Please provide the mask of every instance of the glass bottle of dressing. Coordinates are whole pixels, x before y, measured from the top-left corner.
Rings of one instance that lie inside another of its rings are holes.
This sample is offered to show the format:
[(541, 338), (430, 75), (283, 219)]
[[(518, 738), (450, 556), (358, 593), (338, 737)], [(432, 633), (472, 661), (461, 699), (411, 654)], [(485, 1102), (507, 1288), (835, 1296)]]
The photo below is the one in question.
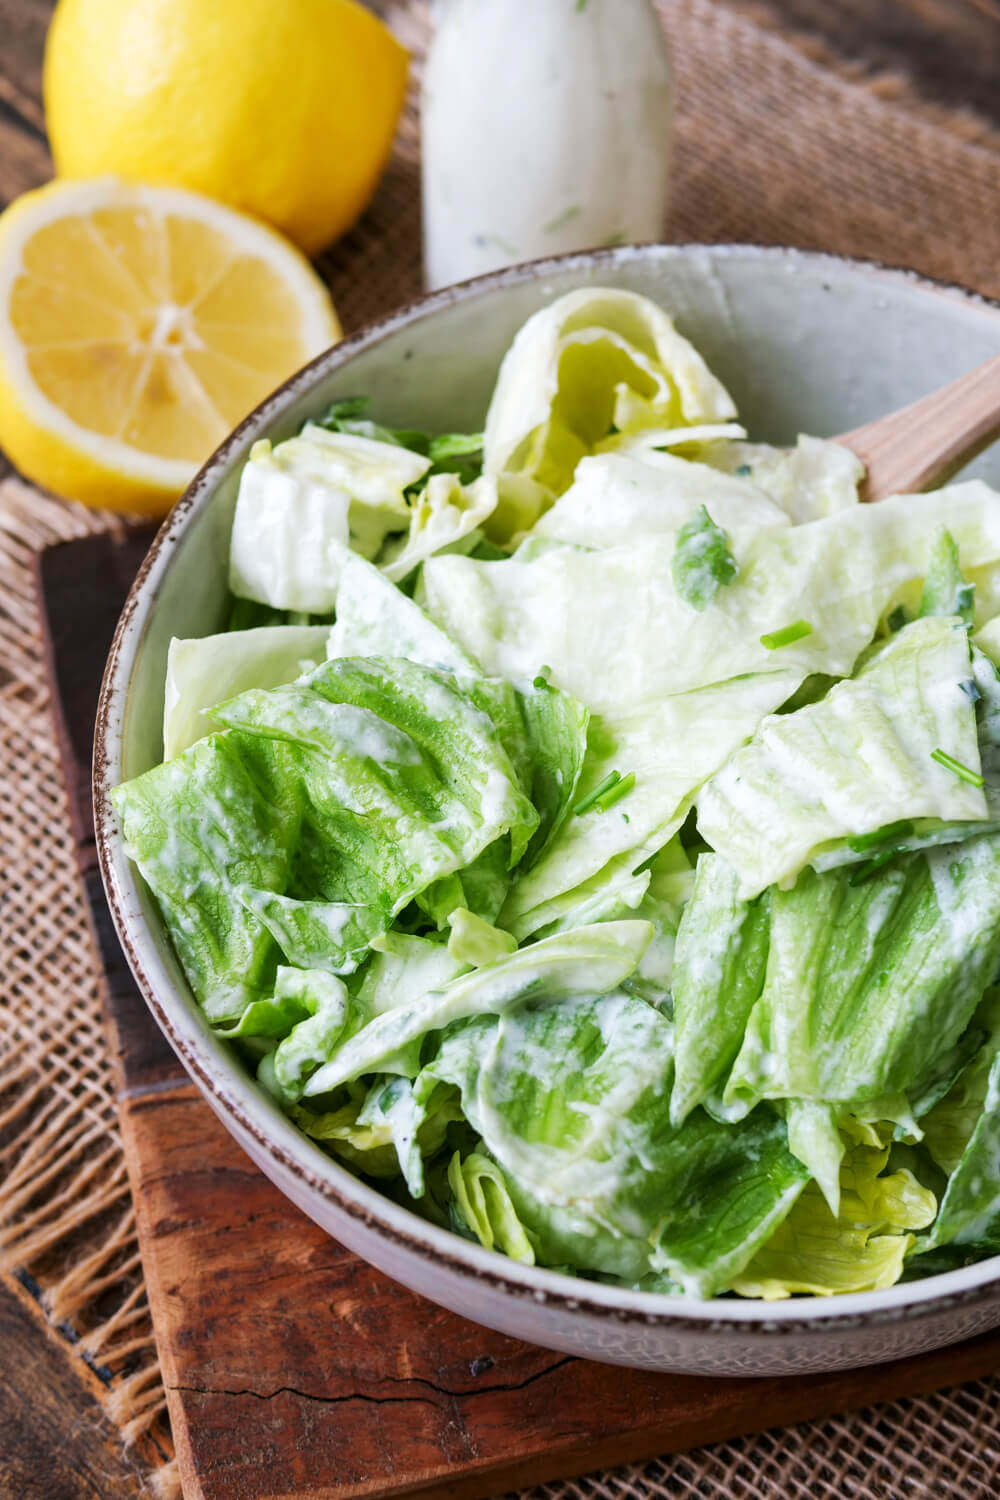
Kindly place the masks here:
[(571, 250), (660, 238), (664, 225), (672, 87), (666, 40), (651, 0), (447, 0), (436, 8), (439, 23), (424, 74), (422, 125), (424, 238), (426, 279), (432, 289), (518, 261)]

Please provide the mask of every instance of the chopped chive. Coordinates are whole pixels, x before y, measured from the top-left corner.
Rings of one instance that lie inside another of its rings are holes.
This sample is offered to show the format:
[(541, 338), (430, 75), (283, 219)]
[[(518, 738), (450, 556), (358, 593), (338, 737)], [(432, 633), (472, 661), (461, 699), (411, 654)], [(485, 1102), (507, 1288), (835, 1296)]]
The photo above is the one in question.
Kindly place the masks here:
[(622, 779), (620, 774), (617, 770), (613, 770), (588, 794), (573, 805), (572, 812), (578, 816), (586, 812), (613, 787)]
[(938, 748), (931, 752), (931, 758), (939, 764), (951, 771), (965, 781), (974, 786), (981, 788), (985, 785), (984, 776), (972, 770), (941, 749)]
[(900, 604), (890, 612), (886, 621), (888, 629), (892, 633), (896, 633), (907, 624), (907, 612), (904, 606)]
[(752, 473), (752, 469), (750, 465), (746, 463), (741, 463), (734, 471), (735, 477), (742, 477), (746, 478), (750, 477)]
[(848, 847), (854, 852), (864, 852), (893, 840), (907, 837), (914, 832), (914, 824), (908, 820), (900, 820), (871, 833), (859, 836), (852, 836), (847, 839)]
[(967, 679), (959, 682), (959, 687), (971, 701), (974, 703), (980, 700), (982, 695), (975, 681), (971, 679)]
[(627, 814), (623, 813), (621, 816), (625, 824), (629, 824), (630, 820)]
[(760, 636), (760, 642), (767, 650), (775, 650), (791, 644), (813, 633), (813, 628), (810, 623), (804, 620), (798, 620), (781, 629)]
[(597, 811), (602, 813), (607, 810), (633, 789), (636, 780), (634, 772), (629, 772), (599, 798), (596, 804)]
[(552, 670), (549, 665), (543, 664), (540, 668), (538, 673), (533, 680), (533, 686), (537, 689), (548, 686)]

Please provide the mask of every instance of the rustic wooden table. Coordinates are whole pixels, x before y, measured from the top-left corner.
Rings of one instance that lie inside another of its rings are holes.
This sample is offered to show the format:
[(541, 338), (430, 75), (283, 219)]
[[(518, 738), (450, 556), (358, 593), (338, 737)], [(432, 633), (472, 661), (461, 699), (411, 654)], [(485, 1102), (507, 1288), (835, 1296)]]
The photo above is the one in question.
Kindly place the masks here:
[[(57, 1338), (46, 1332), (28, 1294), (8, 1277), (0, 1283), (0, 1500), (122, 1500), (145, 1493), (139, 1468), (124, 1457), (94, 1397), (84, 1389), (68, 1365)], [(1000, 0), (769, 0), (727, 0), (732, 5), (757, 12), (768, 9), (789, 28), (819, 36), (838, 55), (905, 74), (922, 94), (952, 108), (969, 108), (1000, 125)], [(41, 69), (44, 35), (55, 0), (0, 0), (0, 207), (50, 176), (41, 97)]]

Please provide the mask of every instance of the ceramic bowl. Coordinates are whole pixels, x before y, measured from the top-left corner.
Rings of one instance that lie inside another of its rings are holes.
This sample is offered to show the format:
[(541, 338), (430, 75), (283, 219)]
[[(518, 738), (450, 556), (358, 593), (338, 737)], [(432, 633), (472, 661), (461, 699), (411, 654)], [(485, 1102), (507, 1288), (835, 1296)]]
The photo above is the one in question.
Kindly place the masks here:
[[(790, 442), (800, 430), (823, 436), (849, 430), (946, 382), (1000, 349), (1000, 309), (968, 294), (885, 268), (780, 248), (645, 246), (573, 256), (504, 271), (426, 298), (339, 344), (289, 380), (242, 424), (209, 461), (163, 527), (131, 591), (110, 655), (99, 712), (94, 795), (103, 876), (117, 929), (140, 989), (183, 1063), (227, 1128), (276, 1186), (330, 1234), (394, 1278), (448, 1308), (511, 1335), (582, 1356), (675, 1372), (757, 1375), (822, 1371), (889, 1360), (956, 1341), (1000, 1323), (1000, 1258), (884, 1291), (768, 1304), (734, 1299), (701, 1303), (614, 1288), (513, 1262), (430, 1225), (350, 1175), (295, 1129), (246, 1073), (231, 1048), (212, 1034), (193, 1000), (153, 899), (127, 859), (108, 795), (111, 787), (159, 762), (165, 660), (170, 638), (218, 631), (226, 615), (228, 538), (241, 467), (255, 439), (287, 437), (336, 398), (370, 393), (378, 418), (398, 425), (443, 430), (474, 430), (481, 424), (502, 355), (525, 318), (563, 292), (592, 284), (617, 286), (650, 296), (667, 308), (734, 395), (752, 437)], [(1000, 486), (1000, 449), (974, 466)]]

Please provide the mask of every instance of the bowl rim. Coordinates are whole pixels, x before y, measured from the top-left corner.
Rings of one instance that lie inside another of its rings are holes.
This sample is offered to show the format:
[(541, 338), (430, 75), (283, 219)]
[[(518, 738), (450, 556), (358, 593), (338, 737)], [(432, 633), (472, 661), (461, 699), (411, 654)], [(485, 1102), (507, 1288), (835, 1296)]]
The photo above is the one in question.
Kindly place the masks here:
[(95, 730), (93, 785), (95, 830), (101, 876), (117, 933), (140, 992), (179, 1059), (233, 1134), (250, 1137), (281, 1173), (296, 1178), (301, 1189), (426, 1263), (512, 1298), (625, 1324), (638, 1324), (676, 1333), (727, 1333), (765, 1337), (828, 1333), (840, 1336), (852, 1326), (893, 1322), (932, 1306), (935, 1315), (996, 1296), (1000, 1256), (881, 1290), (774, 1302), (710, 1299), (703, 1301), (607, 1285), (536, 1266), (525, 1266), (427, 1222), (356, 1178), (280, 1114), (172, 981), (155, 948), (139, 906), (139, 876), (126, 855), (109, 794), (119, 777), (125, 709), (136, 656), (178, 543), (194, 517), (211, 504), (220, 481), (252, 441), (264, 435), (282, 413), (317, 382), (403, 328), (422, 323), (448, 307), (563, 271), (612, 269), (636, 260), (745, 257), (784, 266), (796, 263), (847, 270), (872, 280), (911, 285), (996, 316), (1000, 336), (1000, 303), (964, 287), (876, 261), (790, 247), (743, 243), (674, 245), (650, 242), (565, 254), (506, 267), (414, 299), (353, 333), (300, 368), (253, 410), (213, 452), (160, 527), (132, 585), (115, 632), (103, 678)]

